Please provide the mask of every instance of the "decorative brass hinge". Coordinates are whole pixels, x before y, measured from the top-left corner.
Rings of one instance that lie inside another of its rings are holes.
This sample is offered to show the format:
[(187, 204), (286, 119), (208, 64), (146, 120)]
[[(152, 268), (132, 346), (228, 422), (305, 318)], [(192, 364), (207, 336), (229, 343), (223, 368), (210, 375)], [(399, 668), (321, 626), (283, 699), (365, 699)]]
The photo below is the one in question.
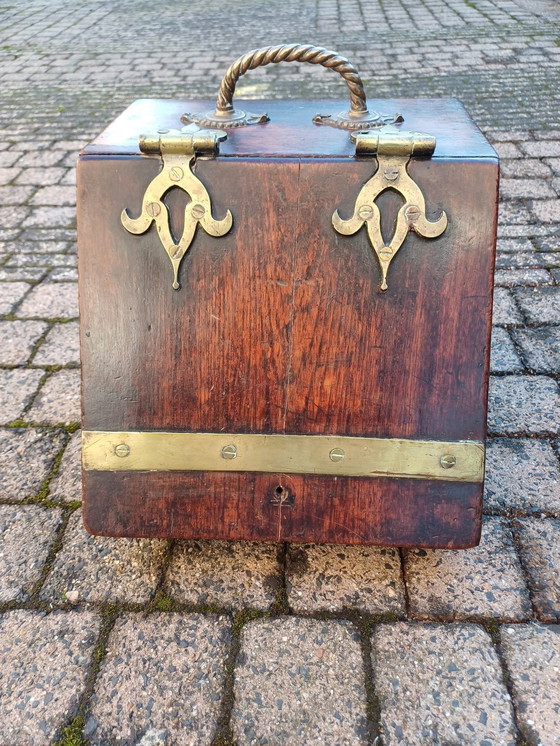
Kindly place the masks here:
[[(366, 223), (369, 241), (380, 263), (382, 279), (380, 290), (387, 290), (387, 274), (390, 263), (401, 247), (410, 229), (427, 239), (440, 236), (447, 227), (447, 217), (444, 211), (436, 221), (427, 221), (425, 199), (420, 188), (407, 172), (407, 165), (413, 155), (429, 156), (435, 151), (435, 137), (421, 133), (399, 131), (396, 127), (388, 126), (375, 131), (366, 131), (350, 135), (356, 144), (356, 155), (377, 155), (378, 169), (362, 188), (357, 197), (352, 217), (346, 220), (341, 218), (337, 210), (333, 213), (332, 222), (335, 230), (344, 235), (353, 235)], [(375, 201), (386, 189), (394, 189), (404, 197), (405, 202), (399, 210), (392, 239), (386, 244), (381, 234), (380, 211)]]
[[(161, 131), (153, 135), (140, 135), (139, 144), (142, 152), (148, 154), (161, 154), (163, 164), (162, 169), (146, 188), (143, 199), (141, 215), (135, 219), (131, 218), (126, 209), (122, 211), (121, 222), (126, 230), (134, 234), (143, 234), (155, 222), (161, 242), (173, 266), (173, 287), (177, 291), (180, 287), (178, 275), (181, 262), (191, 244), (199, 224), (209, 235), (218, 237), (227, 234), (232, 227), (233, 217), (228, 209), (223, 220), (213, 218), (211, 200), (206, 188), (192, 171), (197, 155), (215, 156), (219, 151), (219, 141), (227, 139), (226, 133), (201, 129), (192, 125), (181, 130)], [(178, 187), (185, 191), (190, 199), (185, 208), (183, 233), (179, 241), (174, 240), (171, 232), (168, 209), (162, 199), (172, 187)]]
[(82, 431), (82, 460), (84, 469), (108, 471), (225, 471), (308, 474), (342, 476), (408, 478), (466, 482), (482, 482), (484, 474), (484, 444), (478, 441), (457, 441), (451, 442), (342, 436), (220, 433), (158, 432), (137, 431), (128, 432)]

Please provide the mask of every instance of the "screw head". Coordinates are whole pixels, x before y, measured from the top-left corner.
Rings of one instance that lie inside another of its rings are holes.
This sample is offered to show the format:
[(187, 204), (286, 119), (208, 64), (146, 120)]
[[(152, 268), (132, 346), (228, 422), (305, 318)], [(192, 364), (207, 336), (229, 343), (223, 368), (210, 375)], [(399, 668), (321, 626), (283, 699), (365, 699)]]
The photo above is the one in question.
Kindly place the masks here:
[(227, 460), (231, 460), (237, 458), (237, 449), (235, 445), (231, 444), (230, 445), (224, 446), (221, 451), (221, 457)]
[(367, 220), (372, 218), (374, 214), (373, 208), (369, 205), (361, 205), (358, 210), (358, 216), (363, 220)]
[(120, 444), (115, 447), (114, 452), (116, 456), (123, 458), (128, 456), (130, 452), (130, 447), (126, 444)]
[(420, 217), (421, 213), (420, 208), (415, 205), (409, 205), (405, 210), (404, 214), (406, 219), (411, 222), (414, 222)]
[(380, 256), (384, 259), (388, 259), (393, 256), (393, 250), (390, 246), (386, 246), (382, 248), (381, 248), (379, 252)]
[(440, 464), (442, 468), (447, 469), (453, 468), (456, 464), (456, 456), (449, 454), (445, 454), (440, 459)]
[(394, 181), (398, 178), (399, 174), (399, 173), (398, 169), (394, 168), (389, 168), (391, 169), (386, 169), (383, 173), (383, 175), (384, 179), (390, 181)]
[(155, 217), (159, 215), (161, 211), (161, 206), (157, 203), (153, 202), (148, 204), (146, 208), (147, 212), (151, 217)]
[(182, 168), (178, 166), (173, 166), (169, 171), (169, 176), (171, 180), (176, 182), (181, 180), (183, 177), (184, 173)]
[(198, 204), (194, 204), (191, 208), (191, 213), (192, 217), (196, 219), (200, 219), (204, 217), (206, 211), (204, 206), (203, 205), (196, 203)]
[(343, 449), (339, 448), (333, 448), (329, 453), (329, 457), (331, 461), (335, 462), (339, 462), (343, 460), (345, 457), (345, 453)]

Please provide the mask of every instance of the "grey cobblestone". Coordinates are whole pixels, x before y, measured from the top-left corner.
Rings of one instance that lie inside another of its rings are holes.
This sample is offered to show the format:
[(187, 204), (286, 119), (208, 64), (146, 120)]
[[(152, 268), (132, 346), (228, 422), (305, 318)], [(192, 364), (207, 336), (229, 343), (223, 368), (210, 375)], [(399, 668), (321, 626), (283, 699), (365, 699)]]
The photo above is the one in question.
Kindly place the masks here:
[(29, 291), (30, 287), (29, 283), (19, 282), (3, 282), (0, 286), (0, 313), (2, 315), (11, 313), (15, 305), (21, 301), (25, 294)]
[(499, 327), (494, 327), (492, 331), (492, 336), (490, 366), (490, 371), (494, 373), (513, 372), (517, 372), (523, 370), (523, 366), (507, 330)]
[(515, 620), (526, 619), (531, 611), (529, 596), (520, 564), (515, 551), (510, 530), (501, 519), (491, 518), (484, 521), (480, 545), (471, 549), (454, 551), (417, 549), (405, 551), (405, 574), (412, 613), (422, 618), (462, 619), (472, 617), (492, 617)]
[(35, 344), (47, 328), (47, 324), (43, 322), (35, 321), (24, 322), (20, 321), (5, 321), (0, 323), (0, 364), (5, 365), (24, 365), (28, 360)]
[(544, 621), (553, 622), (560, 621), (560, 521), (528, 518), (519, 520), (518, 524), (519, 530), (521, 554), (528, 572), (531, 579), (531, 594), (540, 619)]
[(493, 324), (508, 325), (518, 324), (522, 323), (522, 317), (516, 306), (510, 291), (504, 288), (496, 287), (494, 291), (493, 314)]
[(55, 457), (62, 447), (64, 440), (64, 434), (60, 432), (52, 432), (34, 429), (17, 429), (0, 429), (0, 498), (20, 501), (35, 495), (38, 491), (54, 463)]
[(55, 612), (47, 614), (35, 611), (15, 610), (0, 616), (0, 742), (12, 746), (36, 746), (54, 743), (57, 732), (75, 715), (91, 666), (91, 657), (100, 626), (99, 618), (92, 612), (67, 613)]
[(50, 330), (45, 340), (34, 357), (33, 363), (37, 365), (74, 365), (79, 364), (80, 360), (79, 345), (79, 326), (77, 322), (68, 322), (70, 323), (57, 324)]
[(77, 285), (73, 283), (45, 283), (34, 288), (18, 310), (18, 316), (22, 318), (30, 317), (53, 318), (74, 318), (78, 317), (77, 296)]
[(520, 348), (529, 369), (537, 373), (560, 373), (560, 327), (544, 327), (539, 329), (512, 330), (512, 337)]
[(6, 424), (21, 417), (25, 408), (38, 387), (43, 372), (38, 370), (17, 369), (15, 370), (0, 370), (0, 424)]
[(41, 389), (27, 415), (29, 421), (42, 424), (53, 425), (62, 423), (67, 425), (79, 422), (80, 418), (80, 376), (78, 371), (70, 370), (62, 370), (54, 373), (49, 377)]
[(519, 510), (535, 513), (542, 511), (560, 513), (560, 470), (558, 460), (551, 446), (547, 441), (524, 438), (514, 439), (502, 438), (488, 441), (487, 448), (485, 483), (485, 507), (495, 510)]
[(527, 740), (546, 746), (557, 746), (560, 732), (560, 628), (555, 625), (546, 627), (533, 625), (519, 625), (501, 628), (501, 639), (505, 657), (512, 680), (513, 692), (522, 731)]
[(225, 665), (229, 642), (229, 620), (225, 617), (161, 614), (128, 614), (118, 619), (109, 639), (106, 657), (103, 661), (92, 700), (91, 714), (84, 728), (93, 746), (104, 746), (108, 743), (158, 745), (156, 741), (147, 739), (147, 732), (159, 732), (162, 744), (210, 744), (216, 731), (225, 676)]
[(204, 605), (217, 605), (234, 609), (245, 608), (267, 609), (273, 602), (282, 585), (277, 545), (268, 543), (204, 541), (180, 541), (175, 546), (166, 581), (166, 589), (175, 600), (185, 603)]
[(366, 703), (362, 657), (359, 637), (349, 623), (296, 618), (281, 618), (274, 620), (265, 620), (249, 623), (243, 630), (235, 677), (235, 697), (232, 719), (234, 736), (240, 746), (251, 744), (326, 744), (363, 745), (367, 744)]
[(63, 541), (63, 546), (57, 556), (41, 592), (41, 598), (58, 602), (64, 601), (68, 592), (73, 592), (76, 602), (101, 603), (127, 602), (146, 603), (153, 595), (161, 573), (166, 542), (161, 540), (121, 539), (94, 537), (87, 534), (83, 527), (79, 510), (71, 516)]
[(406, 743), (406, 746), (436, 746), (440, 744), (454, 743), (515, 746), (516, 741), (512, 709), (508, 694), (503, 682), (498, 657), (486, 632), (475, 624), (419, 625), (401, 623), (394, 625), (381, 625), (376, 628), (373, 638), (373, 657), (374, 679), (380, 707), (381, 732), (384, 746), (393, 746)]
[(539, 288), (539, 290), (527, 289), (519, 289), (515, 291), (515, 296), (523, 312), (526, 316), (529, 322), (539, 324), (555, 323), (560, 324), (560, 287), (552, 287), (548, 288)]
[(79, 431), (73, 434), (65, 450), (57, 473), (50, 485), (50, 491), (49, 498), (55, 500), (61, 500), (67, 502), (80, 501), (82, 497), (81, 468), (81, 432)]
[(401, 576), (401, 566), (399, 554), (395, 549), (361, 546), (344, 546), (300, 544), (292, 545), (288, 551), (286, 583), (290, 608), (297, 613), (324, 611), (335, 611), (342, 608), (355, 609), (372, 614), (395, 613), (401, 615), (405, 610), (404, 589)]
[(521, 376), (513, 375), (490, 379), (488, 426), (492, 433), (555, 433), (560, 431), (560, 397), (556, 381), (545, 376)]
[[(39, 579), (50, 547), (54, 540), (56, 530), (61, 520), (61, 511), (54, 509), (46, 509), (38, 506), (0, 505), (0, 602), (27, 600), (32, 589)], [(28, 544), (33, 547), (33, 554), (29, 553)]]

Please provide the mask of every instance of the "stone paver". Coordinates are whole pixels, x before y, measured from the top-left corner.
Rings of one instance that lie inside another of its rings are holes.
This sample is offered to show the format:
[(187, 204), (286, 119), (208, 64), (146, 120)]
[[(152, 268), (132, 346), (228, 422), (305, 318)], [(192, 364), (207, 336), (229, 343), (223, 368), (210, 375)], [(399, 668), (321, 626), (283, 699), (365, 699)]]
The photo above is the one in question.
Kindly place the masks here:
[(57, 732), (75, 716), (91, 667), (91, 659), (101, 622), (95, 613), (85, 611), (69, 613), (55, 612), (48, 614), (36, 611), (16, 610), (0, 615), (0, 742), (12, 746), (39, 746), (54, 743)]
[(72, 515), (63, 540), (63, 547), (57, 555), (40, 595), (43, 599), (61, 602), (69, 598), (73, 603), (128, 602), (146, 603), (152, 597), (160, 576), (166, 544), (163, 540), (121, 539), (94, 537), (86, 533), (83, 527), (80, 510)]
[(282, 585), (282, 580), (278, 558), (279, 546), (267, 543), (212, 541), (180, 541), (175, 545), (166, 580), (166, 589), (175, 600), (188, 604), (207, 605), (212, 604), (234, 609), (245, 608), (267, 609), (273, 602)]
[[(0, 505), (0, 602), (27, 600), (34, 585), (39, 579), (50, 547), (54, 540), (57, 528), (61, 520), (61, 511), (48, 509), (37, 506)], [(29, 553), (29, 546), (33, 546), (33, 554)]]
[(291, 545), (288, 553), (286, 586), (290, 608), (297, 613), (328, 611), (350, 608), (373, 614), (392, 613), (403, 614), (405, 609), (404, 587), (402, 582), (400, 558), (397, 550), (389, 548), (350, 546), (316, 545)]
[(507, 330), (499, 327), (494, 327), (492, 333), (492, 337), (490, 367), (490, 371), (494, 373), (516, 372), (524, 369), (521, 361)]
[(537, 373), (560, 373), (560, 327), (543, 327), (539, 329), (516, 329), (511, 331), (513, 338), (520, 348), (529, 369)]
[(20, 302), (31, 287), (28, 283), (22, 282), (2, 282), (0, 285), (0, 313), (2, 315), (11, 313), (16, 304)]
[(520, 313), (516, 306), (510, 290), (500, 287), (496, 287), (494, 291), (493, 314), (493, 324), (511, 325), (522, 323), (522, 318)]
[(490, 379), (488, 425), (490, 432), (511, 434), (518, 433), (547, 434), (560, 432), (560, 394), (557, 382), (553, 379), (545, 376), (525, 376), (513, 375)]
[(80, 375), (78, 370), (62, 370), (54, 373), (49, 377), (41, 389), (26, 417), (32, 422), (51, 425), (62, 424), (69, 425), (80, 421)]
[(529, 518), (518, 521), (521, 555), (531, 581), (531, 594), (540, 619), (544, 621), (553, 622), (560, 621), (560, 520), (543, 520)]
[(0, 424), (6, 424), (21, 417), (25, 408), (29, 403), (31, 398), (36, 391), (43, 375), (43, 371), (24, 369), (16, 369), (12, 370), (0, 370)]
[(498, 657), (488, 634), (475, 624), (419, 625), (400, 623), (392, 625), (378, 625), (373, 636), (373, 667), (376, 692), (379, 699), (381, 732), (384, 746), (403, 744), (407, 746), (441, 746), (445, 744), (481, 744), (485, 746), (515, 746), (516, 741), (511, 704), (503, 680)]
[(405, 574), (412, 613), (422, 618), (436, 618), (457, 619), (473, 617), (491, 617), (516, 620), (525, 619), (530, 615), (531, 609), (528, 592), (520, 564), (515, 551), (510, 530), (502, 520), (491, 517), (484, 522), (480, 546), (465, 550), (432, 550), (418, 549), (405, 551)]
[(79, 431), (72, 435), (70, 441), (65, 450), (57, 473), (50, 484), (50, 488), (49, 499), (62, 500), (66, 502), (78, 501), (82, 500), (81, 468), (81, 432)]
[(64, 365), (79, 364), (80, 360), (79, 347), (79, 327), (77, 322), (71, 322), (64, 324), (56, 324), (49, 332), (34, 358), (33, 363), (36, 365)]
[(560, 287), (545, 287), (534, 290), (530, 289), (516, 289), (515, 296), (520, 307), (530, 323), (539, 324), (560, 323)]
[(546, 746), (557, 746), (560, 742), (560, 627), (553, 625), (546, 627), (532, 624), (501, 627), (501, 640), (505, 658), (512, 680), (513, 696), (517, 709), (521, 729), (527, 741)]
[(64, 318), (74, 318), (78, 316), (77, 297), (77, 287), (75, 283), (45, 283), (34, 288), (18, 309), (17, 314), (20, 318), (36, 317), (53, 319)]
[(109, 743), (130, 744), (151, 743), (155, 746), (158, 741), (139, 740), (148, 732), (158, 733), (162, 744), (210, 745), (216, 730), (225, 677), (225, 665), (229, 644), (229, 619), (224, 617), (159, 613), (150, 615), (128, 614), (117, 620), (108, 642), (107, 654), (102, 664), (92, 700), (91, 713), (85, 725), (85, 732), (92, 746), (105, 746)]
[(366, 701), (362, 656), (359, 636), (349, 623), (296, 618), (254, 621), (244, 627), (235, 676), (235, 697), (232, 719), (234, 736), (240, 746), (251, 744), (343, 744), (347, 746), (367, 744)]
[(521, 510), (529, 512), (547, 511), (560, 514), (560, 471), (558, 459), (550, 443), (544, 440), (534, 440), (526, 438), (513, 439), (501, 438), (488, 441), (487, 449), (485, 483), (485, 507), (495, 510)]
[(47, 323), (38, 321), (5, 321), (0, 323), (0, 365), (24, 365), (28, 360), (35, 344), (47, 328)]
[(33, 429), (0, 429), (0, 499), (21, 500), (34, 496), (38, 492), (54, 463), (55, 457), (63, 446), (65, 435), (61, 432)]

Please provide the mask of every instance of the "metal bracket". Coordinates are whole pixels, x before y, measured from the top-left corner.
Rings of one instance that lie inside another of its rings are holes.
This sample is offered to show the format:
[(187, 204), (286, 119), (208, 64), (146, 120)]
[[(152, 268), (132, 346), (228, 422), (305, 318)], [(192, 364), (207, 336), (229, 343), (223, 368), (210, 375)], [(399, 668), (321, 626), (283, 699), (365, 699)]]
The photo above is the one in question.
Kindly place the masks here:
[[(180, 286), (178, 279), (180, 265), (191, 244), (199, 224), (209, 235), (217, 237), (227, 234), (232, 227), (233, 217), (228, 209), (223, 219), (217, 220), (213, 217), (211, 200), (206, 188), (192, 171), (197, 155), (215, 156), (219, 149), (219, 142), (226, 139), (226, 133), (187, 127), (182, 130), (162, 130), (155, 134), (140, 136), (139, 145), (142, 152), (148, 154), (162, 154), (162, 169), (145, 190), (140, 217), (132, 219), (125, 208), (121, 213), (121, 222), (126, 230), (134, 234), (144, 234), (154, 221), (161, 241), (173, 267), (173, 289), (178, 290)], [(172, 235), (169, 222), (169, 211), (162, 198), (172, 187), (178, 187), (185, 191), (190, 199), (185, 208), (184, 227), (180, 240), (176, 241)]]
[(479, 441), (433, 441), (324, 435), (207, 433), (136, 431), (116, 432), (83, 430), (82, 435), (82, 463), (85, 470), (118, 471), (218, 471), (306, 474), (376, 478), (427, 479), (461, 482), (482, 482), (484, 474), (484, 445)]
[[(380, 290), (387, 290), (387, 274), (390, 263), (401, 247), (409, 231), (414, 230), (417, 234), (426, 238), (436, 238), (445, 231), (448, 221), (444, 211), (436, 221), (427, 221), (425, 199), (420, 188), (407, 172), (407, 166), (412, 155), (429, 156), (435, 151), (435, 137), (421, 133), (400, 131), (394, 127), (387, 126), (375, 131), (354, 133), (350, 136), (356, 144), (356, 155), (377, 155), (378, 169), (362, 188), (357, 197), (352, 217), (343, 220), (336, 209), (332, 217), (332, 223), (336, 231), (344, 235), (353, 235), (366, 223), (369, 241), (380, 263), (382, 279)], [(375, 201), (386, 189), (394, 189), (402, 195), (405, 201), (398, 213), (393, 237), (387, 245), (383, 239), (380, 224), (380, 211)]]

